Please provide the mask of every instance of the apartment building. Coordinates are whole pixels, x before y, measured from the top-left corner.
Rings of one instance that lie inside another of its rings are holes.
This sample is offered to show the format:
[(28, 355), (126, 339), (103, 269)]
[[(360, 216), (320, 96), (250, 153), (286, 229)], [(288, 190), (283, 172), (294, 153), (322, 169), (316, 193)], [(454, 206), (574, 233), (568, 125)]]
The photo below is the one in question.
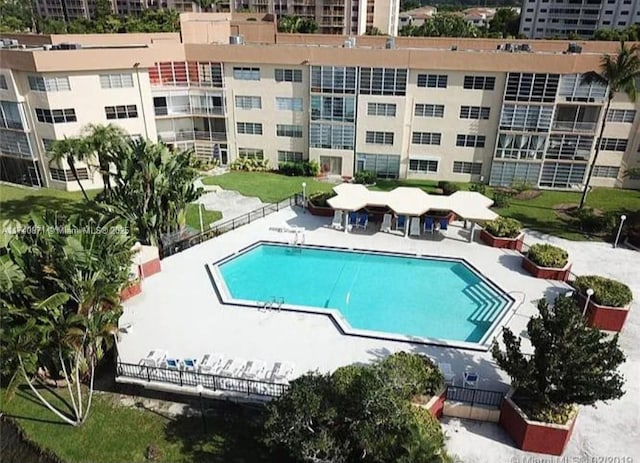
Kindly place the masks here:
[(602, 28), (619, 29), (635, 24), (640, 24), (640, 1), (636, 0), (523, 0), (521, 14), (520, 33), (529, 38), (540, 38), (565, 37), (569, 34), (576, 34), (584, 38), (591, 38), (595, 31)]
[[(77, 19), (90, 19), (94, 16), (97, 4), (97, 0), (37, 0), (35, 4), (37, 12), (40, 16), (63, 21), (71, 21)], [(199, 12), (200, 8), (197, 3), (191, 0), (110, 0), (112, 11), (119, 15), (138, 14), (147, 9), (155, 9), (162, 8), (175, 9), (181, 12)]]
[[(223, 166), (240, 157), (268, 159), (272, 168), (285, 161), (317, 160), (324, 175), (351, 177), (360, 170), (374, 170), (379, 177), (484, 182), (493, 185), (507, 185), (524, 180), (541, 188), (578, 189), (583, 185), (602, 121), (608, 121), (592, 183), (601, 186), (640, 188), (640, 178), (625, 176), (626, 169), (640, 167), (640, 103), (617, 94), (608, 114), (604, 114), (606, 89), (598, 84), (584, 85), (580, 74), (597, 68), (602, 54), (615, 52), (617, 43), (585, 42), (581, 54), (565, 54), (567, 42), (537, 41), (532, 52), (498, 51), (499, 40), (361, 37), (355, 42), (344, 37), (274, 34), (271, 43), (253, 29), (239, 30), (245, 37), (244, 44), (229, 44), (232, 27), (215, 15), (183, 15), (182, 40), (175, 34), (137, 35), (126, 46), (127, 35), (47, 37), (48, 42), (84, 40), (80, 49), (58, 50), (40, 46), (0, 50), (0, 99), (2, 115), (0, 150), (0, 178), (11, 182), (76, 189), (68, 166), (50, 165), (46, 151), (52, 140), (78, 134), (87, 123), (116, 123), (132, 135), (161, 140), (177, 149), (193, 149), (201, 159), (217, 159)], [(86, 188), (100, 188), (100, 177), (94, 166), (79, 164)]]

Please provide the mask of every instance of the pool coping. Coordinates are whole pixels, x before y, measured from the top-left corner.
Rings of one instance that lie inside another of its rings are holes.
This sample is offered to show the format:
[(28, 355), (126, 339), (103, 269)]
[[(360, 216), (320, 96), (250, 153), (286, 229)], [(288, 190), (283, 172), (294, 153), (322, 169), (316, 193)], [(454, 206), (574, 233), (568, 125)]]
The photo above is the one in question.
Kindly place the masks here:
[[(257, 309), (261, 311), (282, 311), (327, 316), (339, 330), (344, 335), (391, 341), (405, 342), (415, 344), (449, 347), (475, 351), (487, 352), (491, 347), (490, 340), (505, 321), (515, 306), (515, 299), (464, 258), (435, 256), (427, 254), (398, 252), (322, 245), (301, 244), (293, 246), (284, 242), (265, 240), (258, 240), (210, 264), (204, 264), (217, 298), (223, 306), (245, 307)], [(389, 256), (436, 260), (462, 263), (472, 270), (476, 276), (507, 300), (505, 307), (500, 315), (492, 324), (478, 342), (473, 342), (403, 335), (381, 331), (366, 330), (353, 328), (342, 314), (339, 309), (329, 308), (320, 309), (312, 306), (304, 306), (284, 303), (274, 307), (266, 307), (257, 301), (238, 299), (233, 298), (220, 271), (219, 266), (262, 245), (272, 245), (290, 248), (315, 249)]]

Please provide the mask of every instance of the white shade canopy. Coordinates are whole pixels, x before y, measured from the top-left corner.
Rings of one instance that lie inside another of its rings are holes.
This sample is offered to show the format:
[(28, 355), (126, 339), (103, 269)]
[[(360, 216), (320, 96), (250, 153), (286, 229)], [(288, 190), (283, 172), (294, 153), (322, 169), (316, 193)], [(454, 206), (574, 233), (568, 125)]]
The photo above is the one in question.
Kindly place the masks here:
[(449, 196), (431, 195), (419, 188), (409, 187), (400, 187), (388, 192), (370, 191), (364, 185), (343, 183), (333, 188), (337, 195), (326, 202), (335, 210), (356, 211), (368, 206), (381, 207), (388, 207), (398, 215), (420, 216), (431, 210), (448, 210), (465, 219), (478, 221), (493, 220), (499, 216), (488, 208), (494, 203), (491, 199), (477, 192), (461, 191), (456, 192)]

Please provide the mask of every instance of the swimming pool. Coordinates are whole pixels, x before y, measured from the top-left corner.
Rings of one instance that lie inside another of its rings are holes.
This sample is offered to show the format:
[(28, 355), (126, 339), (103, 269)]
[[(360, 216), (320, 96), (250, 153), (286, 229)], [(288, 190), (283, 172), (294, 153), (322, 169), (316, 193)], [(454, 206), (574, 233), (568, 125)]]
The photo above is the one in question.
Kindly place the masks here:
[(506, 293), (478, 273), (463, 260), (425, 257), (300, 246), (292, 247), (278, 244), (259, 243), (218, 263), (217, 272), (224, 281), (225, 290), (233, 301), (256, 302), (260, 306), (269, 301), (276, 301), (276, 305), (283, 303), (285, 308), (298, 307), (311, 308), (313, 312), (329, 313), (336, 309), (356, 333), (414, 340), (443, 340), (482, 343), (490, 330), (505, 313), (513, 301)]

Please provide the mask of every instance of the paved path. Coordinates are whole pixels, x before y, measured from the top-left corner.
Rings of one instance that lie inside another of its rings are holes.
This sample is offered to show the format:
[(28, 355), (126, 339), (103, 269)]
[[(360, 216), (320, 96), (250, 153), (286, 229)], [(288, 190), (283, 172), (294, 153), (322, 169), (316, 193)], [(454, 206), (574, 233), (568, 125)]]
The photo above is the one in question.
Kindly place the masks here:
[(199, 180), (195, 182), (196, 187), (203, 187), (206, 192), (196, 202), (204, 205), (206, 210), (215, 211), (220, 211), (223, 217), (217, 222), (229, 220), (247, 213), (266, 205), (258, 197), (248, 197), (241, 194), (236, 191), (225, 190), (216, 185), (205, 185)]

